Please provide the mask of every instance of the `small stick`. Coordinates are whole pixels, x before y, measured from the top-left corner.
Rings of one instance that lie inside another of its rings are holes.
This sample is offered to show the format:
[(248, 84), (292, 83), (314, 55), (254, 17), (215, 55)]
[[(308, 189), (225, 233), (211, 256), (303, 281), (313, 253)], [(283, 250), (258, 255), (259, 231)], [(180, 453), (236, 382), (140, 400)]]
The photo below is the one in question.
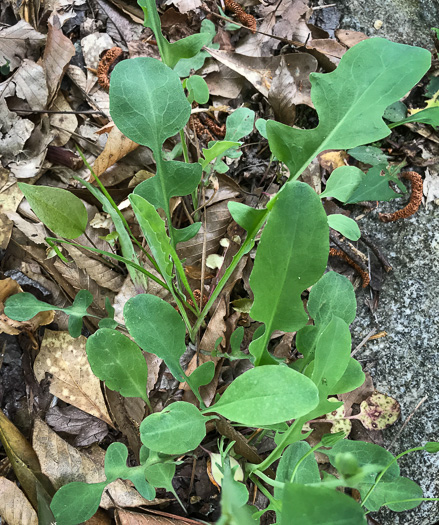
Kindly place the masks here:
[(412, 412), (408, 417), (403, 424), (401, 428), (392, 441), (389, 446), (388, 449), (392, 448), (392, 447), (411, 419), (423, 403), (428, 399), (428, 395), (425, 395), (421, 400), (416, 406)]
[(47, 113), (48, 114), (67, 114), (84, 115), (88, 115), (99, 114), (105, 117), (107, 117), (105, 113), (101, 111), (92, 110), (76, 111), (67, 111), (45, 110), (47, 109), (41, 110), (31, 110), (33, 109), (26, 110), (14, 109), (13, 111), (17, 113), (26, 113), (43, 114)]
[(353, 357), (370, 339), (376, 332), (377, 331), (374, 327), (364, 338), (351, 353), (351, 357)]
[(376, 257), (387, 273), (393, 269), (392, 267), (380, 250), (367, 234), (362, 232), (360, 240), (368, 247), (369, 247)]
[(365, 263), (354, 251), (351, 247), (350, 243), (341, 241), (338, 235), (332, 230), (330, 230), (330, 238), (332, 242), (348, 255), (348, 257), (364, 271), (367, 271), (367, 267)]

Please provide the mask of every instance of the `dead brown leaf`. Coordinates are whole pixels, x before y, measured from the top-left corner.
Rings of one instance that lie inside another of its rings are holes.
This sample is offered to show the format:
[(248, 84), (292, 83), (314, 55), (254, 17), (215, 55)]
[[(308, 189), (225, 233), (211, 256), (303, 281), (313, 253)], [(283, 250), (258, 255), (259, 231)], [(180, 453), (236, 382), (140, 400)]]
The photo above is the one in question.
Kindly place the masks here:
[(330, 173), (337, 168), (345, 165), (348, 158), (348, 154), (343, 150), (328, 150), (318, 155), (318, 160), (321, 167), (325, 169)]
[(14, 158), (23, 151), (25, 142), (28, 140), (34, 128), (34, 123), (27, 119), (23, 118), (19, 118), (17, 114), (9, 110), (4, 99), (0, 99), (0, 122), (2, 122), (2, 127), (0, 131), (0, 155), (2, 159), (2, 164), (5, 166)]
[(112, 422), (107, 410), (101, 389), (99, 379), (92, 373), (85, 350), (86, 340), (84, 336), (73, 338), (66, 332), (56, 332), (46, 329), (39, 353), (34, 364), (34, 370), (37, 380), (41, 381), (46, 377), (46, 373), (51, 374), (50, 392), (55, 396), (100, 419), (113, 426)]
[(44, 44), (46, 37), (37, 31), (29, 24), (21, 19), (16, 25), (8, 27), (4, 27), (0, 29), (0, 56), (6, 60), (10, 60), (10, 67), (12, 71), (19, 67), (23, 58), (38, 58), (38, 52), (40, 47)]
[(128, 154), (138, 148), (138, 144), (132, 141), (122, 134), (118, 128), (115, 125), (108, 135), (107, 142), (103, 151), (94, 162), (93, 166), (93, 170), (96, 176), (99, 176), (105, 172), (109, 167), (113, 165)]
[(16, 484), (3, 477), (0, 477), (0, 514), (5, 521), (10, 525), (38, 525), (38, 519), (36, 513), (22, 491), (18, 488)]
[(197, 525), (201, 525), (199, 521), (186, 518), (180, 518), (180, 519), (169, 517), (172, 515), (162, 512), (163, 516), (158, 515), (144, 514), (123, 510), (125, 509), (116, 509), (115, 514), (116, 524), (119, 525)]
[[(48, 100), (48, 91), (44, 69), (36, 63), (28, 59), (24, 59), (21, 65), (15, 74), (12, 81), (15, 85), (15, 93), (17, 97), (27, 102), (28, 108), (38, 111), (46, 108)], [(27, 109), (25, 106), (23, 109)]]
[[(42, 471), (51, 481), (56, 489), (70, 482), (77, 481), (91, 483), (97, 483), (105, 480), (104, 461), (105, 451), (94, 445), (85, 451), (79, 451), (62, 439), (40, 419), (35, 419), (33, 438), (34, 449), (39, 459)], [(128, 482), (117, 480), (108, 486), (102, 497), (100, 506), (106, 509), (116, 506), (136, 507), (142, 505), (157, 505), (161, 500), (146, 501)]]
[(78, 447), (84, 447), (103, 440), (108, 433), (108, 428), (105, 422), (73, 406), (60, 407), (54, 406), (49, 409), (46, 415), (46, 422), (51, 428), (57, 432), (64, 432), (75, 436), (74, 445)]
[(335, 40), (329, 39), (313, 39), (308, 43), (306, 47), (309, 53), (311, 53), (318, 61), (321, 66), (327, 71), (331, 71), (335, 69), (344, 53), (347, 51), (347, 48)]
[(44, 494), (45, 499), (49, 499), (54, 494), (54, 490), (48, 479), (43, 476), (37, 454), (30, 444), (21, 433), (4, 414), (0, 409), (0, 439), (16, 475), (18, 481), (34, 509), (38, 509), (38, 500), (37, 493)]
[(295, 120), (295, 106), (301, 104), (305, 104), (313, 108), (311, 97), (311, 85), (309, 79), (310, 73), (316, 71), (317, 67), (317, 60), (312, 56), (305, 54), (299, 54), (298, 59), (290, 60), (294, 55), (285, 55), (281, 56), (279, 65), (274, 74), (273, 79), (268, 94), (268, 100), (273, 109), (276, 119), (284, 124), (292, 126)]
[(6, 214), (0, 213), (0, 249), (5, 251), (9, 243), (10, 239), (12, 233), (13, 223)]
[(348, 48), (352, 47), (363, 40), (370, 38), (364, 33), (350, 30), (342, 29), (338, 29), (334, 32), (336, 37), (340, 42), (340, 43), (344, 45)]
[(48, 96), (49, 104), (56, 98), (63, 76), (71, 59), (75, 54), (75, 48), (73, 44), (63, 33), (58, 27), (54, 27), (49, 21), (47, 40), (43, 57), (43, 65), (46, 75), (47, 85), (49, 92)]
[[(76, 115), (64, 113), (55, 113), (49, 115), (49, 121), (51, 126), (54, 131), (54, 137), (50, 144), (53, 146), (65, 146), (78, 126), (78, 120)], [(50, 111), (68, 112), (73, 110), (62, 93), (58, 93), (50, 107)]]

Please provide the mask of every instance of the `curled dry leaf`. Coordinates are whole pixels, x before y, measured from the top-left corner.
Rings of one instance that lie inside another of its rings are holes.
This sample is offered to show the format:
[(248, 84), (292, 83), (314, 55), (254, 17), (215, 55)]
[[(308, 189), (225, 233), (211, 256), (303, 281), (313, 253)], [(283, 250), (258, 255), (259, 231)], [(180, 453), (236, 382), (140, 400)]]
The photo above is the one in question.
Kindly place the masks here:
[[(70, 482), (77, 481), (91, 483), (97, 483), (105, 480), (104, 463), (105, 451), (95, 445), (87, 449), (87, 453), (78, 450), (59, 437), (47, 424), (36, 418), (33, 435), (33, 445), (40, 462), (42, 471), (51, 481), (56, 489)], [(101, 499), (101, 507), (106, 509), (116, 506), (127, 507), (136, 507), (142, 505), (149, 505), (159, 503), (145, 500), (128, 482), (117, 480), (108, 486)]]
[(35, 451), (30, 444), (17, 428), (12, 423), (0, 409), (0, 439), (4, 449), (14, 470), (15, 475), (32, 506), (37, 510), (39, 496), (47, 501), (54, 493), (54, 489), (50, 482), (42, 473), (37, 455)]
[(75, 436), (74, 445), (78, 447), (84, 447), (103, 440), (108, 433), (108, 428), (105, 422), (72, 406), (62, 407), (55, 406), (49, 409), (46, 415), (46, 421), (56, 432), (64, 432)]
[(53, 321), (55, 312), (53, 310), (39, 313), (31, 319), (27, 321), (16, 321), (8, 318), (4, 313), (4, 304), (7, 298), (12, 295), (24, 292), (15, 280), (7, 278), (0, 281), (0, 333), (5, 333), (11, 335), (17, 335), (26, 330), (33, 332), (40, 326), (49, 324)]
[[(49, 115), (49, 121), (55, 135), (51, 143), (52, 146), (65, 146), (69, 140), (72, 134), (76, 129), (78, 125), (78, 121), (76, 115), (72, 114), (55, 113)], [(59, 93), (53, 101), (50, 107), (51, 111), (67, 112), (72, 110), (72, 109), (62, 93)]]
[(0, 477), (0, 516), (10, 525), (38, 525), (38, 519), (36, 513), (22, 491), (18, 488), (16, 484), (3, 477)]
[(44, 44), (46, 37), (37, 31), (29, 24), (25, 20), (20, 20), (16, 25), (8, 27), (4, 27), (0, 29), (0, 55), (4, 60), (9, 60), (11, 72), (20, 66), (22, 60), (27, 57), (36, 59), (39, 48)]
[(75, 54), (75, 48), (72, 42), (63, 33), (60, 28), (54, 27), (49, 21), (48, 26), (47, 44), (46, 42), (43, 58), (43, 64), (49, 92), (49, 103), (56, 98), (61, 82), (67, 67), (71, 59)]
[(94, 173), (99, 176), (107, 170), (111, 166), (131, 152), (138, 148), (138, 144), (132, 141), (122, 134), (115, 125), (111, 130), (108, 136), (107, 142), (103, 151), (94, 162), (93, 169)]
[(46, 373), (51, 374), (50, 392), (55, 396), (100, 419), (113, 426), (104, 401), (99, 379), (92, 373), (85, 349), (87, 339), (83, 336), (74, 339), (66, 332), (56, 332), (46, 329), (40, 351), (34, 363), (34, 370), (37, 380), (41, 381), (46, 377)]
[(280, 63), (274, 74), (268, 94), (268, 100), (274, 111), (277, 120), (287, 125), (293, 125), (295, 118), (295, 106), (299, 104), (305, 104), (313, 108), (310, 94), (311, 90), (311, 85), (309, 79), (309, 74), (317, 70), (317, 61), (309, 55), (305, 54), (299, 54), (297, 59), (291, 60), (297, 55), (284, 55), (280, 57)]
[(241, 75), (249, 81), (263, 96), (268, 97), (269, 91), (275, 74), (283, 60), (290, 72), (296, 84), (295, 104), (308, 104), (311, 102), (310, 95), (310, 84), (308, 79), (309, 73), (316, 70), (317, 64), (315, 58), (306, 53), (286, 54), (288, 55), (265, 57), (255, 57), (242, 55), (230, 52), (217, 50), (208, 48), (207, 50), (211, 56), (223, 64)]
[(142, 514), (122, 509), (116, 509), (115, 516), (117, 525), (198, 525), (200, 522), (185, 518), (172, 518), (170, 514), (163, 512), (159, 515)]

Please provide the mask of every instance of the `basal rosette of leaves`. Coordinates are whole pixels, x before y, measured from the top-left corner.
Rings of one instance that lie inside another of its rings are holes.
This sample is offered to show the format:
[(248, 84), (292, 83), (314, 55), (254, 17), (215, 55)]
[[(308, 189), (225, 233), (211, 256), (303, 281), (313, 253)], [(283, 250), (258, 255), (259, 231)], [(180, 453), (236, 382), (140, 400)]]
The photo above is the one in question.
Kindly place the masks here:
[[(105, 486), (117, 479), (129, 479), (144, 498), (154, 499), (156, 487), (171, 489), (178, 457), (197, 449), (206, 435), (206, 423), (221, 416), (241, 426), (266, 429), (274, 433), (276, 448), (259, 464), (246, 464), (246, 474), (270, 500), (267, 510), (274, 510), (281, 525), (299, 524), (366, 523), (365, 512), (387, 506), (396, 512), (411, 508), (422, 502), (422, 492), (417, 484), (400, 476), (396, 458), (382, 448), (367, 443), (347, 441), (341, 435), (325, 436), (317, 446), (310, 448), (302, 431), (304, 424), (342, 406), (333, 396), (354, 390), (365, 381), (360, 364), (351, 357), (350, 325), (355, 318), (356, 304), (353, 287), (346, 278), (332, 272), (325, 273), (329, 251), (329, 223), (320, 198), (331, 195), (346, 203), (372, 197), (386, 200), (396, 196), (389, 187), (392, 175), (360, 174), (356, 168), (340, 168), (330, 176), (325, 195), (320, 196), (297, 178), (316, 155), (327, 149), (349, 149), (381, 139), (391, 132), (382, 117), (386, 107), (401, 98), (418, 82), (430, 66), (430, 54), (423, 49), (392, 43), (380, 38), (365, 40), (348, 51), (333, 74), (311, 74), (312, 97), (320, 122), (314, 130), (298, 130), (270, 120), (266, 126), (270, 149), (290, 169), (290, 179), (263, 209), (254, 209), (239, 203), (228, 204), (233, 218), (248, 234), (202, 311), (196, 306), (189, 308), (183, 289), (194, 298), (175, 246), (196, 234), (200, 225), (180, 231), (172, 226), (170, 198), (195, 194), (204, 170), (207, 174), (228, 152), (233, 156), (255, 113), (243, 110), (225, 140), (210, 145), (196, 164), (163, 159), (163, 142), (183, 130), (189, 118), (191, 107), (179, 77), (172, 67), (199, 52), (207, 36), (169, 44), (160, 32), (160, 21), (153, 0), (141, 0), (148, 26), (154, 31), (163, 60), (136, 58), (118, 63), (111, 76), (110, 111), (115, 124), (128, 138), (151, 149), (158, 167), (155, 176), (137, 186), (129, 199), (150, 250), (147, 254), (161, 278), (154, 279), (171, 292), (180, 312), (158, 297), (142, 292), (128, 300), (124, 308), (125, 327), (131, 337), (121, 333), (108, 304), (108, 318), (102, 320), (99, 330), (88, 338), (86, 350), (92, 371), (110, 388), (127, 397), (142, 397), (150, 407), (146, 391), (148, 371), (143, 352), (152, 353), (162, 359), (177, 381), (186, 381), (198, 400), (199, 407), (183, 401), (170, 404), (160, 412), (147, 415), (140, 427), (142, 446), (139, 466), (127, 467), (128, 449), (121, 443), (112, 443), (105, 454), (105, 482), (90, 484), (76, 482), (65, 485), (54, 496), (51, 507), (59, 525), (75, 525), (88, 519), (97, 511)], [(215, 368), (207, 362), (188, 377), (179, 362), (186, 349), (186, 336), (195, 340), (203, 321), (241, 258), (253, 248), (256, 236), (264, 225), (249, 282), (255, 297), (249, 316), (262, 324), (249, 347), (249, 354), (237, 357), (250, 359), (254, 366), (234, 380), (212, 406), (205, 407), (198, 388), (211, 382)], [(226, 454), (221, 459), (222, 487), (222, 515), (218, 524), (239, 525), (259, 523), (259, 514), (249, 503), (247, 485), (236, 480)], [(132, 244), (137, 242), (110, 196), (98, 181), (99, 188), (89, 187), (115, 222), (123, 256), (110, 255), (129, 266), (131, 277), (138, 284), (152, 275), (140, 265)], [(65, 198), (46, 207), (39, 193), (23, 186), (23, 190), (39, 218), (58, 235), (75, 237), (85, 230), (83, 209), (75, 200), (75, 228), (65, 229)], [(269, 353), (268, 344), (274, 330), (297, 331), (297, 348), (304, 357), (288, 366)], [(5, 314), (22, 321), (52, 307), (25, 293), (7, 300)], [(71, 335), (78, 336), (91, 299), (87, 291), (80, 291), (72, 307), (62, 309), (71, 316)], [(321, 447), (339, 475), (321, 478), (313, 452)], [(206, 95), (204, 85), (199, 80), (188, 83), (191, 101)], [(336, 490), (339, 486), (359, 489), (363, 504)], [(331, 226), (349, 230), (354, 237), (358, 233), (348, 222), (335, 220)], [(280, 460), (274, 481), (265, 472), (275, 461)], [(300, 295), (311, 286), (307, 315)], [(412, 450), (438, 451), (432, 444)], [(71, 241), (50, 238), (52, 245)], [(260, 480), (275, 487), (271, 494)], [(186, 314), (190, 310), (196, 317), (193, 323)], [(157, 209), (165, 211), (165, 223)]]

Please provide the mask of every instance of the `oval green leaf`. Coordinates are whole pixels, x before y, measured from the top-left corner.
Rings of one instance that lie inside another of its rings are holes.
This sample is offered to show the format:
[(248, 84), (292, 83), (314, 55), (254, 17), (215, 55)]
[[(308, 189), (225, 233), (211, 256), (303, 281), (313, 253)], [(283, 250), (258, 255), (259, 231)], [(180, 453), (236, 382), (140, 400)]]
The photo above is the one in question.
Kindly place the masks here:
[(155, 413), (150, 415), (144, 419), (140, 426), (140, 434), (142, 443), (151, 450), (168, 454), (183, 454), (198, 447), (206, 434), (206, 430), (205, 425), (207, 420), (194, 405), (184, 402), (177, 402), (168, 406), (159, 413)]
[(342, 166), (335, 169), (331, 174), (326, 185), (325, 191), (320, 194), (320, 198), (329, 197), (333, 197), (342, 202), (346, 202), (349, 199), (353, 192), (361, 182), (365, 175), (359, 168), (352, 166)]
[(119, 391), (121, 395), (127, 397), (140, 397), (145, 399), (146, 395), (146, 388), (148, 372), (145, 359), (139, 347), (127, 337), (113, 329), (105, 328), (101, 328), (87, 339), (86, 349), (89, 362), (93, 372), (98, 378), (105, 382), (106, 386), (111, 390)]
[(360, 230), (356, 221), (344, 215), (340, 214), (332, 214), (328, 216), (328, 223), (331, 228), (337, 231), (347, 238), (351, 240), (356, 241), (360, 238), (361, 234)]
[(180, 358), (186, 350), (185, 337), (186, 329), (182, 318), (170, 304), (156, 296), (145, 294), (140, 294), (126, 301), (124, 309), (124, 316), (127, 329), (138, 345), (147, 352), (153, 353), (163, 360), (175, 378), (181, 381), (186, 381), (180, 363)]
[(52, 231), (57, 235), (63, 237), (70, 239), (75, 239), (84, 233), (87, 225), (88, 219), (87, 211), (84, 205), (80, 199), (65, 189), (42, 186), (38, 186), (22, 183), (18, 183), (19, 188), (23, 193), (28, 201), (32, 209), (39, 219)]
[(117, 127), (129, 138), (135, 142), (150, 147), (156, 155), (160, 154), (161, 147), (164, 141), (178, 133), (186, 124), (190, 116), (191, 107), (186, 97), (178, 75), (171, 69), (163, 63), (156, 59), (148, 57), (139, 57), (120, 62), (114, 69), (111, 76), (110, 91), (110, 113)]
[(276, 366), (266, 365), (249, 370), (234, 380), (216, 404), (209, 408), (205, 412), (216, 412), (231, 420), (250, 427), (256, 427), (284, 422), (301, 416), (311, 411), (318, 403), (318, 392), (311, 380), (296, 371), (281, 365)]

